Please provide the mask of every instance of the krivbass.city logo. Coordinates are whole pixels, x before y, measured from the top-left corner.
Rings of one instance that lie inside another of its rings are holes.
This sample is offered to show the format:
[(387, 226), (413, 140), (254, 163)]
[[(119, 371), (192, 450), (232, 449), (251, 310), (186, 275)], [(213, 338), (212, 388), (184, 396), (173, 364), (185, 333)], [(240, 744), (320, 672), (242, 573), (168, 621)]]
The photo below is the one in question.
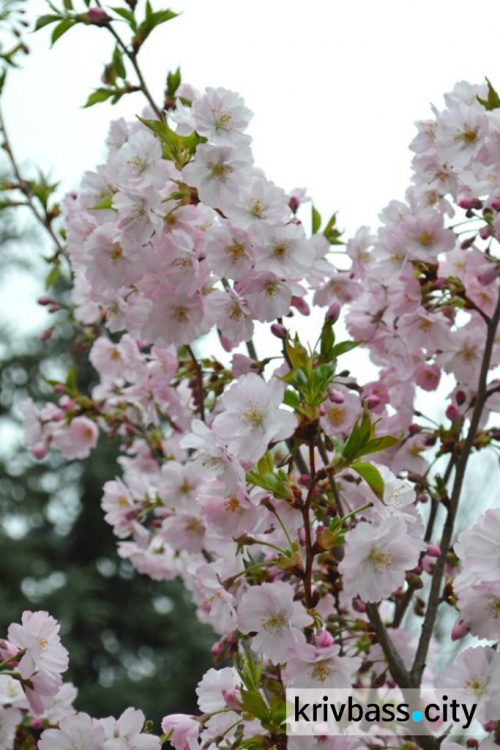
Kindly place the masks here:
[(287, 714), (287, 734), (314, 736), (323, 735), (421, 735), (476, 736), (487, 719), (487, 706), (474, 701), (466, 690), (427, 689), (402, 691), (398, 688), (312, 689), (292, 688), (286, 690)]

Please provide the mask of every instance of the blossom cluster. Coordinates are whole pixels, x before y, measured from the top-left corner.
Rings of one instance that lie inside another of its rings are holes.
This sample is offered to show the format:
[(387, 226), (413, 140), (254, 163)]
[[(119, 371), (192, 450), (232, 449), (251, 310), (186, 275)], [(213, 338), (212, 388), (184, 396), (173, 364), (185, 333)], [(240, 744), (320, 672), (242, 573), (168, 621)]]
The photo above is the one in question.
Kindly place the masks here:
[[(499, 655), (492, 645), (466, 649), (452, 668), (429, 669), (427, 653), (437, 644), (416, 639), (405, 616), (414, 595), (445, 577), (444, 599), (461, 612), (454, 632), (498, 641), (499, 606), (498, 510), (490, 510), (460, 538), (454, 550), (464, 569), (458, 574), (446, 525), (439, 539), (435, 522), (441, 509), (453, 520), (461, 489), (462, 457), (499, 439), (487, 419), (500, 408), (498, 381), (490, 373), (500, 361), (497, 235), (500, 231), (499, 122), (497, 109), (489, 107), (488, 87), (459, 84), (446, 98), (446, 109), (417, 127), (413, 182), (403, 202), (392, 202), (382, 213), (377, 235), (362, 227), (346, 247), (349, 269), (333, 265), (327, 231), (309, 236), (297, 215), (303, 192), (285, 193), (254, 166), (247, 126), (251, 116), (238, 94), (219, 88), (200, 93), (184, 85), (167, 123), (148, 119), (112, 124), (107, 162), (83, 178), (80, 192), (65, 200), (68, 248), (74, 279), (75, 314), (92, 341), (89, 357), (99, 379), (89, 396), (79, 393), (74, 383), (58, 384), (59, 402), (39, 408), (32, 402), (25, 404), (27, 439), (39, 459), (54, 445), (69, 459), (84, 458), (97, 444), (99, 430), (121, 438), (121, 476), (105, 484), (101, 506), (119, 541), (118, 552), (144, 574), (158, 580), (181, 576), (194, 598), (200, 620), (211, 625), (220, 638), (212, 650), (217, 668), (229, 656), (236, 666), (210, 669), (197, 688), (201, 717), (165, 716), (161, 729), (176, 750), (238, 746), (267, 734), (280, 743), (285, 688), (391, 684), (403, 669), (431, 684), (468, 687), (485, 701), (499, 689)], [(79, 715), (42, 734), (40, 748), (78, 731), (90, 747), (123, 747), (144, 720), (132, 712), (113, 724)], [(434, 428), (416, 421), (415, 398), (438, 388), (443, 371), (451, 381), (444, 424)], [(379, 370), (378, 379), (363, 383), (336, 364), (355, 344), (365, 347)], [(307, 349), (293, 333), (294, 316), (308, 314), (310, 303), (327, 309), (322, 327)], [(194, 340), (215, 327), (231, 364), (193, 352)], [(288, 749), (352, 750), (360, 745), (346, 739), (289, 738)], [(276, 357), (260, 360), (252, 337), (259, 324), (271, 324), (277, 347)], [(445, 480), (433, 476), (430, 463), (443, 455), (450, 458)], [(431, 619), (434, 605), (415, 599), (414, 615)], [(340, 313), (354, 341), (336, 342)], [(492, 708), (486, 730), (496, 730), (500, 709)], [(147, 734), (134, 747), (157, 747)], [(20, 661), (24, 681), (33, 665)], [(248, 356), (232, 350), (246, 342)], [(465, 223), (449, 226), (456, 213)], [(122, 745), (105, 743), (122, 734)]]

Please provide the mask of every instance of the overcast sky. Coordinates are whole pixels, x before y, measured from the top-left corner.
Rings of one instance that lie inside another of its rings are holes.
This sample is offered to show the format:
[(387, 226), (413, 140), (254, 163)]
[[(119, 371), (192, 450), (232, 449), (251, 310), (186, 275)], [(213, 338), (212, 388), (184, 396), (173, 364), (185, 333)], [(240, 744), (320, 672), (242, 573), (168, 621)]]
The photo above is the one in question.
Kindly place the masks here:
[[(333, 211), (339, 211), (339, 223), (349, 237), (363, 223), (376, 227), (378, 213), (391, 198), (402, 198), (409, 181), (411, 155), (407, 146), (415, 134), (414, 121), (429, 117), (431, 101), (441, 108), (443, 95), (458, 81), (482, 82), (486, 75), (500, 90), (500, 57), (498, 39), (500, 12), (498, 0), (485, 0), (477, 5), (460, 0), (306, 0), (172, 0), (172, 9), (183, 14), (154, 32), (141, 54), (145, 75), (160, 102), (166, 73), (180, 65), (184, 80), (199, 88), (223, 86), (240, 92), (255, 115), (251, 125), (256, 163), (275, 182), (287, 190), (304, 186), (325, 218)], [(14, 147), (21, 161), (51, 171), (67, 190), (76, 188), (83, 172), (103, 160), (105, 139), (110, 118), (122, 116), (133, 118), (144, 106), (140, 95), (127, 96), (114, 108), (107, 104), (81, 109), (90, 92), (98, 86), (103, 64), (111, 59), (112, 40), (103, 28), (75, 28), (49, 50), (50, 27), (28, 38), (32, 53), (25, 60), (22, 70), (11, 73), (2, 102)], [(2, 290), (3, 316), (19, 329), (25, 330), (46, 315), (33, 301), (41, 289), (25, 278), (11, 276)], [(32, 19), (48, 10), (44, 0), (27, 0)], [(166, 3), (152, 0), (154, 8), (167, 7)]]

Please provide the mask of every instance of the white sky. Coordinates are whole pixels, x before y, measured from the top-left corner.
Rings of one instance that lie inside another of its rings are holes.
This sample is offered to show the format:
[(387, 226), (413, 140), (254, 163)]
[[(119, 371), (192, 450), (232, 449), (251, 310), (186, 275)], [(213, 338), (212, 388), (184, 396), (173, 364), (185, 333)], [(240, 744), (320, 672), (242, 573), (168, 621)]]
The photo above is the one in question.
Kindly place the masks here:
[[(339, 212), (338, 226), (345, 228), (347, 237), (364, 223), (376, 228), (378, 212), (393, 198), (402, 198), (409, 181), (411, 156), (407, 146), (415, 134), (414, 121), (430, 116), (430, 102), (442, 106), (442, 95), (461, 79), (480, 83), (486, 75), (500, 91), (500, 58), (498, 40), (500, 7), (497, 0), (485, 0), (476, 6), (465, 0), (306, 0), (172, 0), (172, 9), (183, 14), (154, 32), (141, 54), (145, 75), (160, 102), (167, 71), (181, 66), (184, 80), (201, 89), (207, 86), (222, 86), (239, 91), (254, 114), (251, 130), (256, 164), (282, 188), (306, 187), (325, 220), (333, 210)], [(133, 118), (143, 107), (140, 94), (126, 97), (114, 108), (105, 103), (89, 109), (80, 108), (91, 91), (98, 86), (103, 64), (111, 59), (112, 39), (103, 28), (74, 28), (49, 51), (50, 27), (28, 38), (33, 53), (25, 59), (23, 69), (10, 74), (3, 105), (12, 142), (21, 162), (46, 169), (68, 189), (77, 188), (82, 173), (102, 161), (109, 119), (122, 116)], [(2, 286), (0, 304), (2, 318), (23, 331), (39, 320), (50, 322), (33, 300), (40, 291), (28, 279), (12, 276)], [(33, 19), (47, 10), (44, 0), (27, 1)], [(168, 7), (167, 1), (151, 0), (155, 8)]]
[[(442, 95), (459, 80), (482, 81), (486, 75), (500, 88), (500, 58), (498, 52), (499, 3), (495, 0), (482, 2), (480, 19), (465, 0), (351, 0), (347, 2), (331, 0), (211, 0), (172, 0), (172, 9), (183, 14), (155, 31), (141, 52), (146, 77), (155, 96), (161, 102), (166, 72), (181, 65), (184, 80), (202, 89), (206, 86), (223, 86), (240, 92), (255, 115), (251, 125), (256, 162), (274, 182), (287, 189), (305, 186), (326, 220), (332, 211), (339, 211), (338, 224), (351, 236), (362, 223), (376, 227), (378, 213), (391, 198), (401, 198), (409, 181), (411, 155), (407, 147), (415, 132), (414, 120), (429, 117), (431, 101), (441, 107)], [(114, 42), (103, 28), (75, 27), (49, 50), (50, 27), (28, 37), (32, 53), (24, 60), (23, 70), (11, 72), (4, 96), (3, 107), (15, 151), (24, 165), (39, 165), (69, 190), (77, 187), (82, 173), (102, 161), (109, 119), (121, 116), (133, 118), (143, 105), (141, 94), (126, 96), (115, 108), (107, 103), (83, 110), (88, 94), (99, 85), (103, 64), (109, 61)], [(31, 328), (35, 320), (51, 323), (34, 301), (40, 292), (29, 279), (11, 276), (2, 291), (4, 317), (19, 330)], [(27, 7), (32, 19), (48, 10), (44, 0), (28, 0)], [(154, 8), (167, 7), (167, 3), (152, 0)]]

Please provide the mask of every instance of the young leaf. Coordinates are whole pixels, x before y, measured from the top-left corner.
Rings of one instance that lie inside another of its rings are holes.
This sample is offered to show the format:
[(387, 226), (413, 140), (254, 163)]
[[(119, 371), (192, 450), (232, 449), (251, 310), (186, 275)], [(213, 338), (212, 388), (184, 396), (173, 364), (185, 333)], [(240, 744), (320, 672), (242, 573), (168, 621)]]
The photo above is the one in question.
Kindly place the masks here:
[(313, 204), (312, 209), (312, 234), (316, 234), (319, 230), (321, 226), (321, 216)]
[(38, 18), (35, 25), (34, 31), (37, 31), (42, 28), (48, 25), (58, 21), (62, 18), (57, 15), (52, 15), (43, 15)]
[(116, 7), (111, 7), (110, 9), (120, 16), (129, 23), (131, 29), (135, 31), (137, 27), (137, 22), (132, 11), (127, 9)]
[(86, 108), (92, 106), (98, 103), (103, 102), (115, 95), (116, 92), (112, 89), (100, 88), (90, 94), (83, 108)]
[(486, 80), (488, 87), (488, 99), (483, 99), (477, 96), (477, 100), (483, 105), (483, 107), (489, 111), (500, 108), (500, 98), (498, 94), (487, 77)]
[(384, 483), (381, 475), (377, 468), (371, 464), (366, 462), (356, 462), (351, 465), (351, 468), (363, 478), (378, 498), (383, 502)]
[(362, 449), (358, 451), (358, 455), (361, 456), (370, 454), (382, 451), (395, 445), (402, 439), (388, 434), (368, 441)]
[(52, 46), (71, 28), (77, 23), (74, 19), (65, 19), (58, 24), (54, 29), (51, 36), (51, 44)]

